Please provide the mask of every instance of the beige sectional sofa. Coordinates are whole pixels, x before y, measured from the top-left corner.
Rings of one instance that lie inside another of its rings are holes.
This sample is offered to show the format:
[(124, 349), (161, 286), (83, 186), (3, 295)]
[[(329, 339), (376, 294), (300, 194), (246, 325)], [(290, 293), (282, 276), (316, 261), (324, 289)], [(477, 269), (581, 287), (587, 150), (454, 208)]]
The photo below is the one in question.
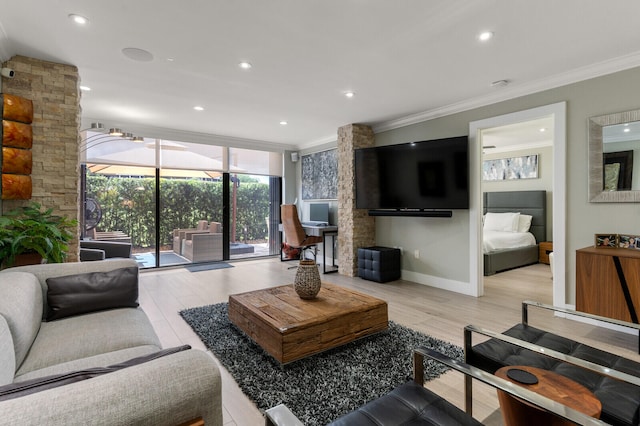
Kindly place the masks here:
[[(207, 353), (187, 348), (161, 351), (161, 345), (147, 316), (137, 305), (137, 263), (130, 259), (113, 259), (93, 262), (40, 265), (11, 268), (0, 272), (0, 425), (42, 425), (46, 424), (91, 425), (176, 425), (202, 418), (207, 425), (222, 425), (222, 415), (220, 372), (213, 358)], [(86, 279), (96, 284), (87, 291), (83, 287)], [(100, 287), (109, 289), (104, 295), (93, 290)]]

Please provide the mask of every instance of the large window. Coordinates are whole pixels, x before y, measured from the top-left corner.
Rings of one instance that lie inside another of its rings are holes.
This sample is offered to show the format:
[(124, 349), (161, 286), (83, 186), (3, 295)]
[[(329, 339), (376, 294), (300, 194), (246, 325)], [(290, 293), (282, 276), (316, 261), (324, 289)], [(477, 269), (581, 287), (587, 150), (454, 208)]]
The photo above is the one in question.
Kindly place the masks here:
[[(82, 151), (85, 173), (85, 237), (98, 239), (119, 236), (121, 241), (131, 241), (134, 257), (142, 268), (217, 261), (244, 257), (274, 255), (279, 253), (278, 215), (274, 207), (280, 204), (280, 176), (282, 168), (282, 153), (155, 139), (134, 141), (125, 137), (115, 137), (100, 133), (87, 133)], [(224, 187), (224, 181), (229, 183), (228, 192)]]

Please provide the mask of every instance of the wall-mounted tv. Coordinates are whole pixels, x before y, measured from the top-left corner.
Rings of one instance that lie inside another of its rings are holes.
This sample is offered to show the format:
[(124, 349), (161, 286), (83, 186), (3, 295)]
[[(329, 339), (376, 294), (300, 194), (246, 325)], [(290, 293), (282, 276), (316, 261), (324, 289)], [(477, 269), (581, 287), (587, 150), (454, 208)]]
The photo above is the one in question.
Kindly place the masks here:
[(468, 136), (449, 138), (368, 148), (356, 149), (355, 156), (356, 206), (360, 209), (379, 210), (390, 210), (389, 214), (415, 211), (469, 209), (468, 148)]

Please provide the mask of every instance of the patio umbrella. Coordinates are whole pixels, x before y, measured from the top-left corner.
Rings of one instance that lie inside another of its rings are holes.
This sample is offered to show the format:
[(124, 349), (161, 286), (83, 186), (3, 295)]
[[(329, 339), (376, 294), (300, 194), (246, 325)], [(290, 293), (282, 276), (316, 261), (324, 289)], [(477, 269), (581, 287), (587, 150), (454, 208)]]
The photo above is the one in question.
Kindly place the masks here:
[[(188, 147), (174, 142), (162, 141), (161, 146), (159, 162), (161, 166), (161, 176), (166, 177), (189, 178), (215, 178), (220, 177), (224, 168), (221, 160), (191, 151)], [(87, 158), (87, 168), (93, 172), (106, 175), (135, 176), (155, 176), (156, 152), (154, 143), (149, 143), (142, 146), (136, 144), (129, 148), (104, 154), (93, 155)], [(241, 168), (230, 166), (230, 172), (243, 172)]]

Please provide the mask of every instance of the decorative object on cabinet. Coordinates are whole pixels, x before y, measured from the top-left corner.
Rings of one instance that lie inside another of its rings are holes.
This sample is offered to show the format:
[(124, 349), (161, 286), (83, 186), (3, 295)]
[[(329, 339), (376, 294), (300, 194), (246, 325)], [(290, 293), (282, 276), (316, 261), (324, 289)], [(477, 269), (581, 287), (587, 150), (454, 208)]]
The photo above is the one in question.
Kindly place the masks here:
[(595, 234), (595, 248), (614, 248), (618, 246), (618, 238), (617, 234)]
[(618, 247), (621, 248), (627, 249), (640, 250), (640, 235), (626, 235), (620, 234), (618, 237)]

